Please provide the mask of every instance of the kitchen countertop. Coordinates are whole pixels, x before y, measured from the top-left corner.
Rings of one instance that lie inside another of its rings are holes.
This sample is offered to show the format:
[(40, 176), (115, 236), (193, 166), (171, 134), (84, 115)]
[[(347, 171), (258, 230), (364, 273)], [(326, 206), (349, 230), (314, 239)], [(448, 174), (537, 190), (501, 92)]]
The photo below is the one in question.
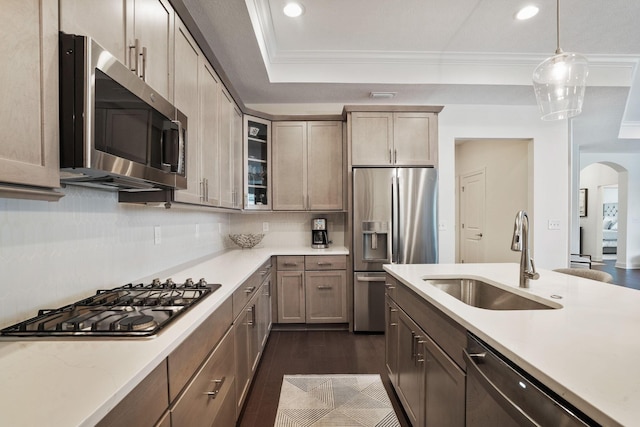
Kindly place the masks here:
[(232, 295), (233, 291), (272, 255), (348, 255), (346, 247), (335, 247), (327, 249), (313, 249), (305, 247), (288, 248), (255, 248), (248, 250), (230, 250), (181, 265), (149, 277), (139, 279), (131, 282), (146, 282), (156, 277), (172, 277), (177, 284), (191, 277), (195, 280), (203, 277), (210, 283), (221, 283), (222, 287), (175, 320), (172, 324), (152, 338), (48, 338), (18, 339), (2, 338), (0, 346), (0, 425), (23, 426), (49, 425), (64, 426), (93, 426), (100, 420), (187, 337), (191, 332)]
[[(545, 270), (538, 270), (541, 278), (530, 281), (530, 289), (518, 288), (519, 264), (435, 264), (430, 265), (386, 265), (385, 270), (467, 329), (475, 334), (572, 404), (603, 425), (637, 425), (640, 418), (640, 341), (637, 337), (640, 324), (640, 291)], [(423, 278), (451, 278), (460, 277), (477, 278), (532, 298), (563, 305), (561, 309), (544, 310), (498, 311), (475, 308), (467, 305), (430, 285), (424, 283)], [(556, 300), (552, 295), (563, 297)]]

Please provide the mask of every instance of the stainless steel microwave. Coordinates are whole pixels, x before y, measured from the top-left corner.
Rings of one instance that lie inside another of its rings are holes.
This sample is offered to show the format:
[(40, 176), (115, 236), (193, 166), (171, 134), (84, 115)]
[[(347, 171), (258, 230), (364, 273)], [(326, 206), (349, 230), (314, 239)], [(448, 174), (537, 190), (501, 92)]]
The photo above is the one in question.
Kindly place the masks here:
[(60, 157), (62, 182), (114, 188), (127, 191), (138, 191), (162, 189), (186, 189), (187, 117), (97, 43), (89, 37), (67, 34), (60, 32)]

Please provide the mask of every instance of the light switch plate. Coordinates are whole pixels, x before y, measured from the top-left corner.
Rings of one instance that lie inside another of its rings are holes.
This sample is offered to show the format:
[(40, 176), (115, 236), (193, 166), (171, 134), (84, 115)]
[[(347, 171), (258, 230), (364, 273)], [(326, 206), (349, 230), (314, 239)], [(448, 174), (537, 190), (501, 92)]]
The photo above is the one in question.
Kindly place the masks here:
[(269, 223), (267, 222), (263, 222), (262, 225), (262, 231), (264, 232), (268, 232), (269, 230)]

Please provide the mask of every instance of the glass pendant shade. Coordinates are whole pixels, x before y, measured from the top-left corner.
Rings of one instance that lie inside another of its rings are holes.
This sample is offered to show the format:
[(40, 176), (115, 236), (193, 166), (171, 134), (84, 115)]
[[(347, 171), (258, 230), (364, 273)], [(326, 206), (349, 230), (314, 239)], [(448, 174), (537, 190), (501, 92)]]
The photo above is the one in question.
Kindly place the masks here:
[(584, 98), (588, 66), (586, 58), (581, 54), (560, 52), (537, 65), (533, 75), (533, 85), (538, 105), (541, 111), (543, 120), (558, 120), (572, 117), (581, 113)]

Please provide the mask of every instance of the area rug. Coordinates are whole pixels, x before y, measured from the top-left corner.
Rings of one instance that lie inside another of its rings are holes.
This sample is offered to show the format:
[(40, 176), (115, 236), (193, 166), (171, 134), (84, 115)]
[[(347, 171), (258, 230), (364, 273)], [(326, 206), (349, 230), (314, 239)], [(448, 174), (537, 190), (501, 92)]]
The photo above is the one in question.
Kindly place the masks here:
[(276, 418), (275, 427), (315, 427), (334, 426), (345, 427), (352, 426), (385, 427), (400, 426), (379, 374), (369, 375), (284, 375)]

